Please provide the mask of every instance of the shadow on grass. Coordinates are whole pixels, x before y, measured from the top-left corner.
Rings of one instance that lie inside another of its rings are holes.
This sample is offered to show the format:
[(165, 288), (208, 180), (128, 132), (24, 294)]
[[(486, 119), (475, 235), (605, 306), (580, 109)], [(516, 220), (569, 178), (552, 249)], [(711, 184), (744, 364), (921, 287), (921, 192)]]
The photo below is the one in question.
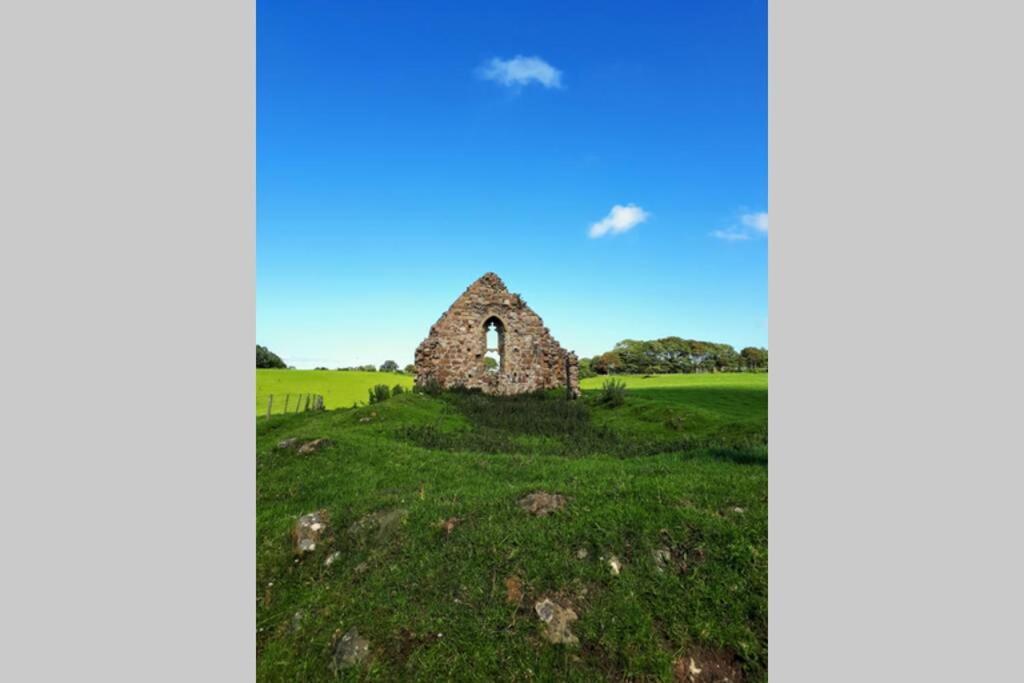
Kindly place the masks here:
[(744, 464), (767, 464), (767, 435), (764, 429), (725, 425), (710, 434), (678, 434), (667, 436), (662, 433), (629, 429), (594, 423), (591, 418), (593, 407), (586, 401), (568, 401), (553, 392), (509, 397), (488, 396), (477, 392), (450, 392), (440, 396), (449, 408), (469, 422), (469, 426), (455, 426), (439, 421), (433, 424), (404, 424), (391, 433), (399, 439), (426, 449), (488, 453), (536, 453), (566, 457), (582, 457), (596, 454), (627, 458), (676, 453), (692, 457), (704, 456)]

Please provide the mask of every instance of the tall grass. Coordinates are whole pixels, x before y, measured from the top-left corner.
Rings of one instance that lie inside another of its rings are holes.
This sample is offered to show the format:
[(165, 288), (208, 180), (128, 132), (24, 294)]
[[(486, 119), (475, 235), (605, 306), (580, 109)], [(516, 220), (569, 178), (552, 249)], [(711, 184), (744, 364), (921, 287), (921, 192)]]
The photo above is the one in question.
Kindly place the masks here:
[(620, 380), (614, 379), (604, 381), (599, 398), (601, 403), (610, 407), (617, 407), (625, 404), (626, 390), (626, 384)]

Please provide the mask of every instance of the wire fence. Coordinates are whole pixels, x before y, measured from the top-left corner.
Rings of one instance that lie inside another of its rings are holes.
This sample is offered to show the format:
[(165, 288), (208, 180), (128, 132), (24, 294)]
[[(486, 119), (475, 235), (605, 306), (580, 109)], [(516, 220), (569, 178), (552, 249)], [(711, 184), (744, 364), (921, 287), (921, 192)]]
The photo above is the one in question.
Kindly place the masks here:
[(259, 410), (258, 414), (264, 415), (268, 418), (273, 414), (277, 415), (313, 411), (324, 411), (324, 398), (322, 394), (306, 393), (293, 394), (287, 393), (268, 396), (265, 410)]

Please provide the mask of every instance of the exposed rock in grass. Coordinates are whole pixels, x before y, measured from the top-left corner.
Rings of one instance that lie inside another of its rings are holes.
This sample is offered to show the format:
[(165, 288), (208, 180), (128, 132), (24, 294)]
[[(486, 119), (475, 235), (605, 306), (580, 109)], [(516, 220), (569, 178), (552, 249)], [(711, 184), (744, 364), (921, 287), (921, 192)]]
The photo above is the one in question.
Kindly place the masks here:
[(361, 575), (367, 572), (370, 568), (368, 562), (364, 561), (358, 564), (354, 567), (354, 571), (357, 575)]
[(509, 604), (519, 604), (522, 600), (523, 596), (521, 580), (515, 576), (509, 576), (505, 581), (507, 592), (506, 599)]
[(613, 576), (617, 576), (620, 574), (622, 566), (621, 562), (617, 556), (611, 556), (607, 562)]
[(550, 513), (561, 509), (565, 507), (566, 501), (565, 497), (559, 494), (553, 494), (541, 491), (537, 491), (529, 494), (518, 501), (519, 507), (525, 511), (536, 516), (544, 516)]
[(570, 630), (571, 624), (579, 618), (571, 608), (564, 608), (551, 600), (546, 598), (535, 603), (535, 610), (538, 616), (546, 625), (544, 635), (551, 642), (556, 644), (579, 645), (579, 640)]
[(293, 615), (289, 628), (291, 633), (296, 633), (300, 630), (305, 620), (306, 614), (303, 610), (298, 610)]
[(349, 534), (355, 537), (366, 537), (375, 532), (378, 539), (385, 537), (397, 529), (408, 515), (408, 511), (400, 508), (391, 510), (381, 510), (365, 515), (351, 525), (348, 530)]
[(298, 449), (297, 453), (301, 455), (311, 454), (322, 449), (333, 445), (333, 442), (325, 438), (319, 438), (303, 443)]
[(676, 683), (742, 683), (744, 679), (743, 671), (736, 656), (729, 651), (695, 647), (674, 661), (674, 675)]
[(589, 555), (589, 551), (585, 548), (579, 548), (575, 553), (577, 560), (583, 560), (587, 559)]
[(451, 517), (441, 523), (441, 528), (445, 534), (446, 537), (451, 535), (456, 526), (461, 523), (461, 519), (457, 517)]
[(286, 450), (297, 449), (298, 454), (309, 454), (317, 451), (329, 446), (334, 445), (332, 441), (326, 438), (308, 439), (304, 439), (297, 437), (292, 437), (280, 441), (275, 447), (280, 450)]
[(669, 549), (663, 547), (662, 548), (658, 548), (652, 551), (652, 556), (658, 572), (664, 572), (670, 565), (672, 557)]
[(326, 530), (328, 521), (326, 509), (300, 516), (292, 530), (292, 538), (296, 554), (301, 555), (314, 551), (318, 543)]
[(365, 416), (367, 417), (360, 417), (358, 421), (361, 423), (368, 423), (372, 421), (371, 417)]
[(369, 654), (369, 641), (360, 637), (357, 630), (353, 627), (339, 638), (336, 631), (333, 643), (331, 668), (335, 673), (342, 669), (356, 665), (363, 661)]
[(341, 551), (336, 551), (331, 554), (325, 559), (324, 564), (326, 566), (331, 566), (335, 562), (341, 557)]

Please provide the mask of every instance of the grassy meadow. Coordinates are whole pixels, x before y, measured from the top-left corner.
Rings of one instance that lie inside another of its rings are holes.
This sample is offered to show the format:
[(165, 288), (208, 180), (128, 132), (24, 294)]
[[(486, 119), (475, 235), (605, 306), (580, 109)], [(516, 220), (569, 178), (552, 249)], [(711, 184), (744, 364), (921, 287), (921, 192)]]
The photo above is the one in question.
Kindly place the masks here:
[[(601, 378), (583, 380), (584, 398), (568, 403), (557, 390), (544, 395), (499, 398), (470, 393), (402, 394), (377, 405), (354, 407), (383, 373), (258, 371), (259, 395), (292, 391), (324, 394), (328, 411), (257, 418), (257, 674), (260, 681), (374, 680), (391, 681), (620, 680), (683, 681), (693, 666), (704, 673), (693, 680), (715, 680), (713, 673), (748, 682), (767, 680), (767, 374), (738, 374), (617, 377), (628, 384), (625, 404), (611, 408), (600, 401)], [(546, 597), (579, 615), (571, 627), (579, 645), (550, 644), (533, 605)], [(299, 515), (325, 510), (328, 530), (314, 552), (297, 558), (289, 534)], [(352, 627), (369, 642), (369, 655), (357, 665), (335, 669), (334, 643)], [(562, 494), (567, 505), (547, 516), (531, 516), (516, 501), (535, 490)], [(276, 445), (290, 437), (331, 440), (328, 446), (308, 454)], [(394, 375), (385, 384), (411, 383), (411, 378)], [(374, 526), (375, 513), (391, 521)]]
[(274, 395), (273, 414), (284, 413), (284, 398), (290, 394), (289, 403), (290, 410), (294, 410), (297, 397), (302, 394), (319, 394), (323, 396), (325, 409), (348, 408), (355, 403), (366, 403), (369, 388), (377, 384), (385, 384), (390, 387), (400, 384), (411, 390), (413, 383), (413, 376), (399, 373), (323, 370), (257, 369), (256, 414), (266, 416), (269, 395)]

